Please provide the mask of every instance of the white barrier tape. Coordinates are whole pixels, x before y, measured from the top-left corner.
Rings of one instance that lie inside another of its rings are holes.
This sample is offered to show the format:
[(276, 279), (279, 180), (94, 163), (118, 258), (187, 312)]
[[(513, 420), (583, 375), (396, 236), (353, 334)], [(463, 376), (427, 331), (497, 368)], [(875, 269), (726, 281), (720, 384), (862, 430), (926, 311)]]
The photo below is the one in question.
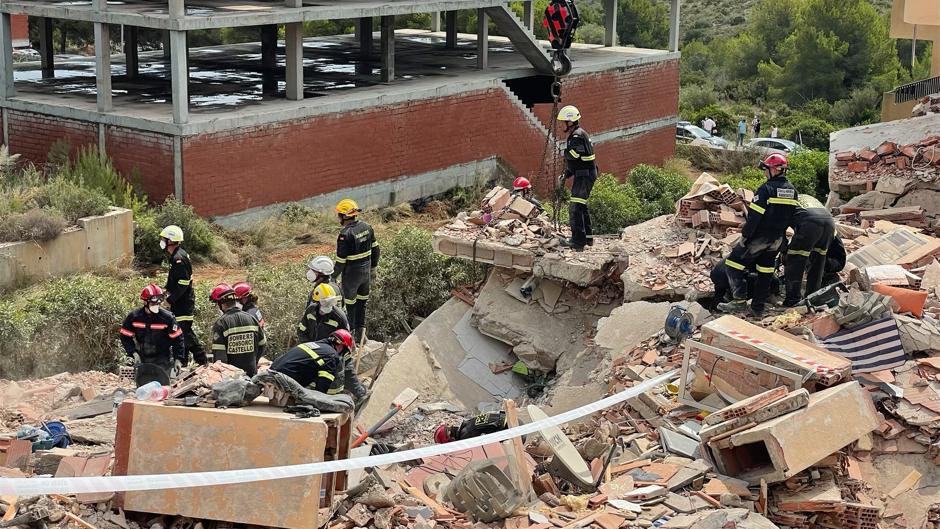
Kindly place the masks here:
[(572, 421), (625, 401), (674, 378), (678, 371), (671, 371), (614, 395), (561, 414), (514, 428), (470, 439), (439, 445), (432, 445), (406, 451), (359, 458), (275, 467), (208, 472), (125, 476), (56, 478), (0, 478), (0, 495), (25, 496), (52, 494), (65, 494), (160, 490), (243, 483), (299, 477), (387, 465), (466, 450), (536, 432), (550, 426), (555, 426)]

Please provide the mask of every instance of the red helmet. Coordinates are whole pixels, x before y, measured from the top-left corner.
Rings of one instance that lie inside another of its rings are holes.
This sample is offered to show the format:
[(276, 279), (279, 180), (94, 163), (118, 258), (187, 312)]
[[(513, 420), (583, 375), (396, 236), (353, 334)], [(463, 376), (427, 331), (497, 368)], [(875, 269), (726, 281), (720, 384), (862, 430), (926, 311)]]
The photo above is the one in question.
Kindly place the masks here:
[(531, 184), (529, 180), (525, 177), (519, 176), (513, 182), (513, 189), (519, 191), (517, 190), (527, 189), (531, 188)]
[(348, 330), (344, 329), (336, 329), (330, 336), (333, 342), (336, 344), (342, 343), (347, 349), (351, 349), (354, 345), (354, 340), (351, 334)]
[(218, 303), (222, 301), (233, 300), (237, 297), (231, 285), (224, 283), (220, 283), (214, 287), (210, 293), (210, 301)]
[(441, 424), (435, 432), (434, 439), (436, 444), (442, 444), (447, 443), (452, 441), (449, 434), (447, 424)]
[(236, 297), (240, 299), (246, 296), (251, 293), (252, 287), (249, 283), (245, 282), (239, 282), (232, 285), (232, 289), (233, 289)]
[(760, 168), (765, 169), (777, 167), (786, 169), (788, 166), (788, 160), (786, 156), (777, 152), (766, 157), (760, 164)]
[(149, 284), (141, 291), (140, 295), (140, 299), (144, 301), (163, 302), (165, 295), (163, 289), (159, 286), (155, 284)]

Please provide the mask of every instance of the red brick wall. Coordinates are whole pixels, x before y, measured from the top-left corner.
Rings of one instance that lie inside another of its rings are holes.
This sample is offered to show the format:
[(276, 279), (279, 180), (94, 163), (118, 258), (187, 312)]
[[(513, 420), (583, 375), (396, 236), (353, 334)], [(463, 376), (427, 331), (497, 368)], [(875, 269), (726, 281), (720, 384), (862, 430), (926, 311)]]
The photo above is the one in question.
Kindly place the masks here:
[(29, 41), (28, 17), (25, 15), (12, 14), (11, 19), (12, 37), (13, 41)]
[(146, 193), (151, 202), (158, 203), (174, 193), (174, 181), (173, 138), (169, 136), (118, 127), (107, 127), (105, 132), (106, 150), (111, 157), (115, 166), (121, 174), (130, 179)]
[[(602, 72), (569, 78), (563, 81), (562, 92), (563, 103), (576, 105), (583, 116), (582, 126), (591, 134), (617, 129), (677, 114), (679, 83), (679, 62), (674, 60)], [(549, 124), (551, 113), (551, 105), (535, 105), (534, 111), (543, 123)]]
[(39, 114), (5, 110), (8, 117), (9, 136), (8, 143), (11, 152), (21, 154), (23, 158), (38, 164), (46, 163), (50, 147), (59, 139), (68, 139), (73, 151), (86, 144), (98, 145), (97, 124)]
[(675, 126), (671, 124), (669, 126), (633, 136), (608, 141), (595, 146), (598, 168), (600, 172), (613, 174), (623, 178), (635, 166), (642, 163), (656, 165), (660, 165), (675, 154)]

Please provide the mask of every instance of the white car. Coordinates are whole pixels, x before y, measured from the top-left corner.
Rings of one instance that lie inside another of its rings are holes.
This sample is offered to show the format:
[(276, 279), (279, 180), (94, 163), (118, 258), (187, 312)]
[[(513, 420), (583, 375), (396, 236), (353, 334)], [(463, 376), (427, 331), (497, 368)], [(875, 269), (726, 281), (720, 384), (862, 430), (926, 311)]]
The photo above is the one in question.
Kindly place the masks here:
[(745, 143), (745, 147), (757, 150), (767, 155), (775, 153), (779, 153), (788, 154), (798, 150), (803, 149), (803, 146), (789, 140), (778, 138), (752, 138)]
[(14, 62), (23, 62), (40, 61), (41, 57), (40, 53), (36, 50), (31, 48), (19, 48), (13, 50), (13, 56)]

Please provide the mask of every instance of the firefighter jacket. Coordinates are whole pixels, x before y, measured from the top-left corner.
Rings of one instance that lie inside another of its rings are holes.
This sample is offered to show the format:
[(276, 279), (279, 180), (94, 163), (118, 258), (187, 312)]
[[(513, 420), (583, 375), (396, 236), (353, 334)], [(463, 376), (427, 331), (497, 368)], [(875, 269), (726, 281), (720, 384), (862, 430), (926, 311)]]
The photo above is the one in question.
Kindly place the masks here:
[(195, 307), (195, 295), (192, 277), (192, 265), (187, 252), (178, 246), (170, 257), (170, 266), (165, 288), (167, 301), (170, 307), (170, 311), (175, 315), (178, 321), (192, 321)]
[(357, 219), (342, 227), (338, 237), (335, 262), (334, 280), (342, 275), (344, 268), (350, 268), (363, 269), (374, 268), (378, 265), (380, 250), (372, 229), (370, 225), (363, 221)]
[(827, 254), (826, 255), (827, 260), (825, 268), (825, 274), (834, 274), (841, 271), (845, 268), (847, 257), (845, 248), (838, 234), (836, 234), (829, 245)]
[(770, 179), (759, 187), (749, 208), (746, 222), (742, 230), (742, 242), (746, 244), (752, 240), (769, 241), (777, 241), (783, 239), (787, 229), (791, 225), (792, 217), (799, 206), (797, 190), (785, 177), (781, 175)]
[(242, 310), (252, 316), (258, 321), (259, 325), (263, 330), (265, 323), (262, 313), (259, 308), (253, 303), (243, 305)]
[(804, 194), (799, 196), (797, 200), (800, 205), (794, 212), (791, 223), (791, 227), (797, 231), (803, 223), (808, 222), (825, 225), (830, 225), (834, 231), (835, 226), (833, 218), (830, 211), (817, 199), (810, 195)]
[(502, 411), (498, 412), (488, 412), (482, 413), (474, 417), (463, 421), (454, 436), (454, 440), (463, 440), (503, 430), (507, 428), (507, 421), (506, 412)]
[(248, 376), (252, 376), (256, 373), (258, 361), (263, 354), (266, 343), (266, 337), (257, 320), (249, 314), (236, 307), (231, 307), (214, 323), (212, 331), (212, 349), (215, 359), (239, 368), (245, 371)]
[[(323, 393), (331, 393), (330, 389), (337, 377), (341, 377), (344, 369), (344, 363), (339, 353), (325, 340), (315, 342), (308, 342), (299, 344), (274, 360), (271, 366), (270, 370), (289, 376), (304, 387), (310, 387)], [(336, 392), (343, 391), (340, 387)]]
[(567, 141), (564, 154), (566, 162), (566, 166), (565, 175), (577, 177), (581, 176), (596, 175), (595, 152), (589, 136), (582, 128), (578, 127), (568, 135)]
[(348, 319), (344, 311), (340, 307), (336, 307), (330, 312), (323, 315), (320, 311), (320, 305), (317, 301), (312, 304), (308, 305), (297, 327), (297, 334), (299, 343), (313, 342), (327, 338), (331, 333), (338, 329), (350, 330)]
[(183, 333), (173, 315), (169, 311), (162, 309), (156, 314), (152, 313), (144, 306), (131, 312), (125, 319), (119, 331), (121, 342), (128, 357), (136, 353), (140, 358), (142, 363), (152, 363), (164, 365), (171, 365), (174, 360), (184, 361), (185, 357), (183, 338)]

